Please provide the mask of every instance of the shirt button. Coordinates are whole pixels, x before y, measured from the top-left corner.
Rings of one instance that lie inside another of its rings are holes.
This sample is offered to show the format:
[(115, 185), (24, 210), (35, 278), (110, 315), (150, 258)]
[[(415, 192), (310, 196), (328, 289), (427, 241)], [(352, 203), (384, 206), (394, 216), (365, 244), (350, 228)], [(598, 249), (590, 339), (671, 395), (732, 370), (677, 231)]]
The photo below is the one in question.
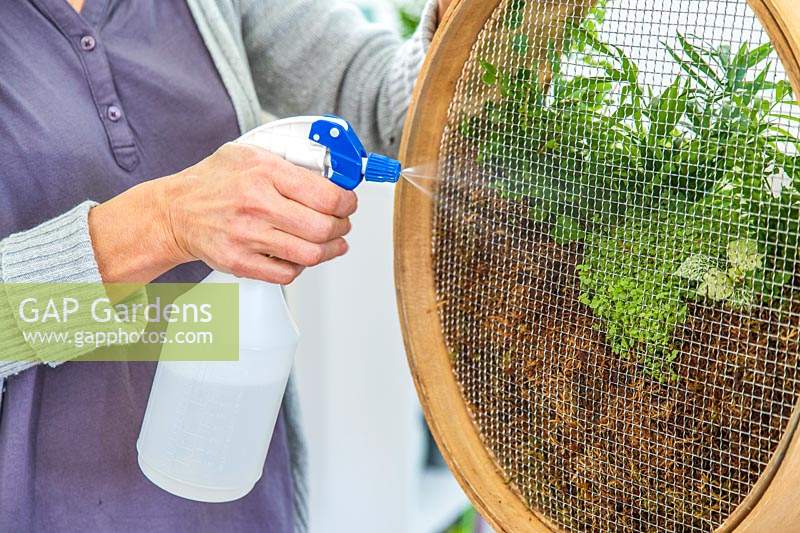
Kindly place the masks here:
[(95, 38), (90, 35), (86, 35), (81, 38), (80, 43), (81, 48), (85, 51), (90, 51), (94, 50), (96, 46), (96, 42)]
[(122, 116), (122, 112), (119, 107), (115, 105), (110, 105), (107, 110), (107, 116), (112, 122), (116, 122), (120, 120)]

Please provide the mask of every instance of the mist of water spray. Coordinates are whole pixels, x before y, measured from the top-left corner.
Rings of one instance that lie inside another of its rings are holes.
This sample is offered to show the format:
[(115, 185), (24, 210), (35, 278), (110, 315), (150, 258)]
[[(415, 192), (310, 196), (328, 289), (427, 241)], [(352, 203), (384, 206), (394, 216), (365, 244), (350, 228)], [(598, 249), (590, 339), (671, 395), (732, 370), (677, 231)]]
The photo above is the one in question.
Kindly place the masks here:
[(402, 178), (421, 192), (431, 198), (436, 198), (438, 189), (441, 179), (438, 173), (438, 165), (431, 163), (407, 168), (402, 171)]

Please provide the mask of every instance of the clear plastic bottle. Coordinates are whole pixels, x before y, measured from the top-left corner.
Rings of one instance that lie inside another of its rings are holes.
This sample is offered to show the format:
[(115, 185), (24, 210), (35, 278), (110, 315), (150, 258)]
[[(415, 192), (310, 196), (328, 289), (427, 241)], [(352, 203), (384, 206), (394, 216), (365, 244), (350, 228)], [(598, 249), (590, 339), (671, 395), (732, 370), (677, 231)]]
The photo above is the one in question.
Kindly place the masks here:
[(224, 502), (239, 499), (247, 494), (261, 477), (269, 446), (293, 361), (298, 339), (297, 329), (289, 312), (280, 286), (237, 278), (214, 271), (203, 283), (239, 283), (240, 360), (229, 362), (205, 362), (161, 361), (158, 366), (137, 445), (139, 467), (149, 479), (164, 490), (181, 497), (201, 502)]

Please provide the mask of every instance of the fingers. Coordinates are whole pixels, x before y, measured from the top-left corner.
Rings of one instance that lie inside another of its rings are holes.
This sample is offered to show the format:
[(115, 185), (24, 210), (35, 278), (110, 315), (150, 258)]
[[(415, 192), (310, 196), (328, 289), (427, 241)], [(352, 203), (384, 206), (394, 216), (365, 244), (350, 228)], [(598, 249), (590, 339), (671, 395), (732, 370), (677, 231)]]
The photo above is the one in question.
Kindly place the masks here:
[(307, 241), (293, 235), (277, 230), (273, 230), (252, 239), (258, 243), (253, 250), (261, 254), (272, 256), (305, 267), (313, 267), (346, 254), (348, 250), (348, 243), (342, 237), (320, 244)]
[(269, 248), (269, 254), (304, 267), (313, 267), (347, 254), (348, 249), (348, 243), (341, 238), (322, 244), (311, 243), (284, 233), (276, 233), (274, 242)]
[(287, 285), (293, 282), (303, 271), (304, 267), (281, 259), (268, 257), (254, 253), (245, 258), (234, 268), (230, 270), (232, 274), (242, 278), (253, 279), (283, 285)]
[(279, 196), (279, 199), (267, 203), (271, 205), (265, 205), (265, 209), (268, 210), (270, 216), (266, 217), (269, 222), (279, 229), (306, 241), (319, 244), (326, 243), (345, 236), (351, 231), (350, 219), (337, 217), (320, 213), (302, 204)]
[(274, 163), (274, 170), (273, 181), (276, 188), (282, 195), (320, 213), (334, 216), (338, 218), (347, 218), (354, 214), (357, 209), (357, 198), (354, 192), (345, 190), (328, 180), (312, 172), (278, 158)]
[(264, 244), (256, 246), (254, 250), (231, 253), (225, 264), (219, 265), (222, 269), (239, 277), (254, 279), (285, 285), (293, 282), (302, 272), (307, 267), (312, 267), (345, 254), (348, 250), (348, 244), (341, 238), (322, 244), (311, 243), (282, 232), (273, 230)]

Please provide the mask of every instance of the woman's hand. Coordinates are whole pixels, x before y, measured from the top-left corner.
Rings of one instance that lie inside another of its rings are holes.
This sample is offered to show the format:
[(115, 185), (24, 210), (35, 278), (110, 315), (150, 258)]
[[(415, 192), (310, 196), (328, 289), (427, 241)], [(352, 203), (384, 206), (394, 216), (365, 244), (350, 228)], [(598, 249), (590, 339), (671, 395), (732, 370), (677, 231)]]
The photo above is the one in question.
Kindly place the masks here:
[(259, 148), (246, 145), (227, 144), (202, 162), (178, 174), (143, 184), (93, 209), (90, 214), (90, 232), (101, 272), (105, 282), (148, 282), (177, 265), (199, 259), (216, 269), (243, 277), (283, 284), (291, 283), (305, 267), (316, 265), (347, 253), (347, 244), (343, 238), (351, 228), (349, 218), (357, 208), (356, 196), (314, 173), (295, 166)]

